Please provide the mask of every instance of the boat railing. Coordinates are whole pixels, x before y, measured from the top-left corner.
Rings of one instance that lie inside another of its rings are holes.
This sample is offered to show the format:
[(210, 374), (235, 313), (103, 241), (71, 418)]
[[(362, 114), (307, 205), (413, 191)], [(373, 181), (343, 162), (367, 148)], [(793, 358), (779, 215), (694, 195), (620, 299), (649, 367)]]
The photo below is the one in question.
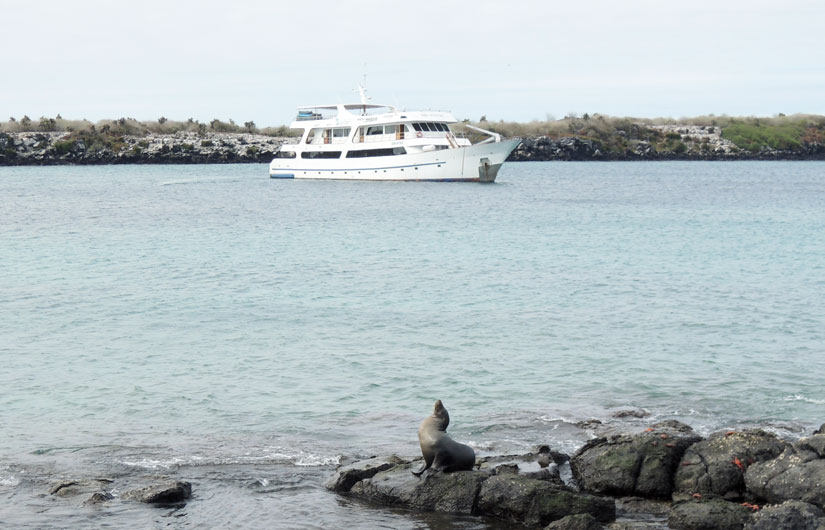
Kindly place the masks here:
[(383, 142), (395, 140), (403, 140), (427, 138), (436, 139), (445, 139), (449, 136), (455, 138), (464, 138), (467, 136), (461, 132), (460, 134), (432, 131), (413, 131), (401, 133), (381, 134), (354, 136), (353, 143), (360, 143)]
[[(465, 133), (451, 133), (428, 131), (414, 131), (410, 132), (385, 134), (363, 135), (360, 136), (356, 134), (353, 138), (353, 143), (362, 143), (385, 142), (399, 140), (426, 139), (437, 139), (441, 140), (460, 139), (466, 139)], [(343, 144), (349, 142), (349, 138), (344, 136), (309, 136), (305, 143), (309, 145), (322, 145)], [(293, 144), (300, 143), (300, 138), (291, 138), (284, 143)]]
[(328, 137), (319, 136), (315, 137), (308, 137), (306, 144), (316, 145), (320, 145), (341, 144), (348, 142), (348, 137), (342, 136)]

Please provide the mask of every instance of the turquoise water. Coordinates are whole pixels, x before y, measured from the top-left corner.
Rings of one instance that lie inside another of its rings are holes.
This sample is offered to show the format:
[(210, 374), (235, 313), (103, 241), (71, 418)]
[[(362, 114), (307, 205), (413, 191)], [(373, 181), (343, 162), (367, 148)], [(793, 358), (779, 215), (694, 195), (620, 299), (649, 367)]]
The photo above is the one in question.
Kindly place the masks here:
[[(367, 508), (326, 493), (319, 485), (340, 460), (384, 452), (415, 455), (417, 424), (441, 398), (451, 413), (451, 434), (486, 454), (520, 451), (542, 442), (570, 452), (595, 433), (575, 423), (596, 417), (605, 429), (631, 430), (661, 418), (677, 418), (703, 431), (754, 424), (790, 437), (802, 435), (825, 420), (825, 164), (815, 162), (675, 163), (512, 163), (504, 166), (495, 185), (462, 184), (278, 181), (267, 179), (266, 165), (0, 168), (0, 427), (0, 499), (0, 523), (37, 526), (154, 524), (163, 513), (122, 503), (101, 511), (41, 496), (58, 477), (107, 474), (138, 482), (145, 474), (164, 473), (192, 481), (195, 496), (175, 523), (248, 525), (401, 527), (483, 525), (477, 521), (446, 522)], [(648, 418), (618, 420), (612, 414), (628, 406), (645, 409)]]

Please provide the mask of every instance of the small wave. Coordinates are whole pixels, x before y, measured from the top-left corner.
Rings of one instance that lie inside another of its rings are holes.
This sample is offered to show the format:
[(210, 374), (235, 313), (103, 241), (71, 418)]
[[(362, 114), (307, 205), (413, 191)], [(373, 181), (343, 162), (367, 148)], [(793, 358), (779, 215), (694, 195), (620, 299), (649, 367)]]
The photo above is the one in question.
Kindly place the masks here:
[(239, 180), (236, 178), (209, 178), (207, 179), (198, 178), (194, 179), (182, 179), (166, 181), (160, 183), (161, 186), (177, 185), (200, 184), (206, 183), (229, 182), (236, 182)]
[(200, 459), (198, 456), (192, 456), (188, 459), (179, 457), (175, 457), (168, 459), (157, 459), (145, 458), (138, 460), (125, 460), (121, 463), (129, 467), (133, 467), (153, 470), (162, 469), (169, 469), (186, 465), (197, 465), (196, 461)]
[(299, 466), (312, 467), (321, 466), (338, 465), (340, 462), (340, 456), (330, 456), (326, 457), (317, 455), (309, 455), (306, 457), (299, 458), (294, 461), (295, 465)]
[(490, 452), (496, 450), (496, 444), (490, 440), (485, 442), (473, 440), (468, 440), (470, 441), (465, 442), (471, 447), (476, 450)]
[(326, 456), (302, 451), (294, 452), (285, 451), (279, 447), (272, 452), (258, 456), (252, 455), (247, 455), (237, 458), (237, 462), (227, 462), (240, 464), (251, 463), (265, 463), (280, 464), (287, 463), (302, 467), (310, 467), (336, 465), (340, 464), (340, 456)]
[(11, 476), (4, 477), (0, 475), (0, 487), (14, 487), (18, 485), (20, 481), (17, 477)]
[(260, 454), (250, 454), (207, 457), (196, 455), (192, 455), (184, 457), (177, 456), (166, 459), (143, 458), (138, 460), (123, 460), (122, 464), (131, 467), (154, 470), (163, 469), (170, 469), (185, 466), (236, 465), (257, 465), (290, 464), (300, 467), (314, 467), (338, 465), (340, 461), (340, 455), (322, 455), (302, 451), (294, 452), (285, 451), (281, 448), (273, 448), (268, 451), (264, 451)]
[(572, 424), (575, 423), (574, 421), (564, 417), (558, 416), (543, 415), (538, 417), (538, 420), (548, 423), (555, 423), (559, 422)]
[(786, 401), (801, 401), (807, 403), (819, 405), (825, 405), (825, 400), (819, 400), (807, 397), (799, 394), (787, 396), (783, 399)]

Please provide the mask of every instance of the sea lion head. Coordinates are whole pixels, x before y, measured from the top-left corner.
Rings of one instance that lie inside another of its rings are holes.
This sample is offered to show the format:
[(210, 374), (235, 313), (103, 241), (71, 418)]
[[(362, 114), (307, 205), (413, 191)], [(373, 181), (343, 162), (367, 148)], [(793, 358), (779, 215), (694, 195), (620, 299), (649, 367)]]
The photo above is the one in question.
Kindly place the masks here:
[(432, 416), (437, 420), (438, 430), (446, 431), (450, 421), (448, 412), (446, 408), (442, 404), (441, 400), (437, 400), (435, 403), (433, 412)]

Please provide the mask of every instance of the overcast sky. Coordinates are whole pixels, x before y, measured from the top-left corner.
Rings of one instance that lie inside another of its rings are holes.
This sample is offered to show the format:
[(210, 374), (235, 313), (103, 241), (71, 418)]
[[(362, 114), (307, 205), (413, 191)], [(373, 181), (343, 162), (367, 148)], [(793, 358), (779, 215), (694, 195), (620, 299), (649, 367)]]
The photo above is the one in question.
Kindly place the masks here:
[(45, 116), (95, 120), (120, 117), (184, 119), (253, 121), (260, 126), (289, 124), (296, 106), (358, 100), (354, 89), (365, 72), (372, 101), (406, 108), (450, 110), (459, 118), (519, 121), (562, 117), (570, 112), (645, 117), (677, 117), (707, 114), (762, 115), (803, 112), (825, 115), (825, 2), (794, 0), (519, 1), (379, 0), (222, 1), (0, 0), (0, 119)]

